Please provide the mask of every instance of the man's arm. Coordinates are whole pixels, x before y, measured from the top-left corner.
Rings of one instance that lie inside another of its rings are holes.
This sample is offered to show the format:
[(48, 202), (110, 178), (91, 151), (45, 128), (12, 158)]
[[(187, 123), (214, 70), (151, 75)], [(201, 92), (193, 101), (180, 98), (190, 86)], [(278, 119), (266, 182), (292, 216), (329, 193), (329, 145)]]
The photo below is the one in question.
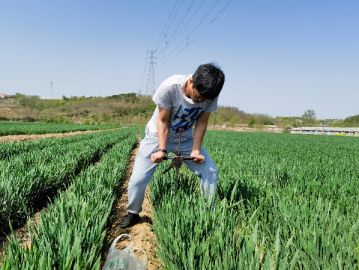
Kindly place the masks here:
[[(171, 110), (166, 110), (160, 107), (159, 108), (159, 114), (157, 122), (157, 131), (159, 142), (159, 148), (167, 150), (166, 149), (169, 126), (169, 122), (171, 114)], [(151, 155), (151, 161), (154, 163), (159, 163), (163, 161), (163, 159), (166, 155), (167, 154), (161, 151), (159, 151)]]
[(194, 129), (193, 140), (193, 144), (191, 156), (194, 157), (194, 162), (199, 163), (203, 163), (205, 159), (204, 157), (200, 152), (203, 139), (207, 128), (208, 122), (209, 117), (211, 113), (202, 112), (199, 116), (196, 121), (196, 124)]

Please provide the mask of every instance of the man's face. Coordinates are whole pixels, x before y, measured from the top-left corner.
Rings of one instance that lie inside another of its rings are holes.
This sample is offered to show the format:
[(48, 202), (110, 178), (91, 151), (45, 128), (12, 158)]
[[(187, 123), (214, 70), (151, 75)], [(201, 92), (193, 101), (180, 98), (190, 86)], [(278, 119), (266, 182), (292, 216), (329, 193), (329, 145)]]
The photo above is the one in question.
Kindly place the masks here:
[(191, 85), (191, 99), (196, 103), (202, 103), (207, 100), (209, 100), (209, 99), (202, 97), (199, 93), (194, 87), (193, 89), (193, 82)]

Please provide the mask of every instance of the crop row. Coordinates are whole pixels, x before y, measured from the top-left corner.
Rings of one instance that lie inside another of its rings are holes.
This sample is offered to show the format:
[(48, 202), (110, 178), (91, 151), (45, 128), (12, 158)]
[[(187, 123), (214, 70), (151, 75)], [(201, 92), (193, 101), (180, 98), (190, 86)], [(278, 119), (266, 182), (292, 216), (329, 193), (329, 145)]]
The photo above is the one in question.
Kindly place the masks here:
[(25, 141), (9, 142), (5, 142), (0, 144), (0, 160), (9, 160), (13, 156), (32, 151), (43, 150), (41, 149), (52, 147), (59, 145), (59, 146), (75, 142), (81, 141), (90, 140), (98, 136), (98, 133), (87, 133), (89, 134), (84, 134), (77, 136), (71, 136), (56, 138), (47, 138), (34, 141)]
[[(225, 157), (222, 153), (215, 155), (215, 159), (219, 166), (225, 181), (221, 181), (219, 185), (219, 195), (223, 197), (225, 189), (238, 190), (238, 194), (246, 194), (235, 201), (245, 200), (240, 203), (242, 211), (238, 215), (241, 220), (240, 227), (247, 225), (251, 216), (255, 213), (251, 221), (252, 225), (249, 231), (253, 231), (254, 224), (258, 223), (258, 232), (260, 236), (266, 239), (265, 246), (273, 249), (277, 229), (280, 228), (280, 237), (285, 241), (292, 240), (290, 248), (292, 256), (298, 252), (299, 259), (298, 266), (308, 268), (338, 268), (351, 266), (357, 263), (359, 254), (354, 251), (358, 249), (359, 215), (359, 188), (357, 184), (359, 177), (359, 141), (355, 138), (329, 138), (268, 134), (244, 134), (239, 137), (234, 133), (225, 136), (230, 140), (233, 147), (231, 154), (233, 161), (229, 164), (223, 161)], [(220, 135), (216, 134), (217, 139), (211, 138), (216, 144), (214, 150), (225, 146)], [(232, 168), (236, 168), (236, 173), (230, 172)], [(208, 145), (209, 150), (213, 149)]]
[(101, 155), (115, 144), (128, 137), (133, 132), (129, 129), (125, 130), (102, 132), (88, 140), (85, 135), (82, 140), (61, 144), (57, 144), (38, 150), (29, 151), (13, 156), (8, 160), (0, 161), (0, 222), (1, 234), (6, 233), (9, 229), (9, 220), (17, 227), (23, 223), (26, 218), (27, 209), (33, 209), (47, 201), (43, 198), (50, 197), (60, 188), (66, 187), (68, 183), (72, 182), (75, 176), (81, 169), (98, 160)]
[[(276, 238), (276, 249), (273, 254), (263, 246), (258, 246), (258, 242), (264, 242), (259, 237), (257, 228), (249, 234), (245, 229), (237, 227), (240, 221), (237, 215), (237, 204), (230, 203), (227, 199), (219, 200), (214, 205), (206, 198), (200, 194), (198, 180), (187, 170), (179, 174), (171, 171), (166, 178), (157, 173), (151, 184), (151, 198), (155, 218), (153, 227), (157, 240), (157, 252), (166, 269), (198, 269), (202, 270), (213, 269), (272, 269), (273, 265), (277, 270), (282, 265), (294, 265), (297, 259), (289, 257), (288, 243), (282, 243), (278, 234)], [(162, 164), (160, 170), (166, 168)]]
[(154, 228), (159, 244), (159, 255), (166, 266), (171, 269), (220, 269), (256, 269), (260, 268), (267, 269), (357, 269), (359, 256), (359, 185), (359, 141), (354, 138), (321, 137), (317, 136), (308, 137), (299, 135), (208, 132), (204, 144), (218, 168), (218, 186), (215, 206), (211, 208), (200, 193), (196, 177), (186, 169), (179, 174), (173, 172), (162, 177), (158, 172), (151, 184), (152, 201), (156, 219)]
[(29, 229), (31, 233), (31, 246), (22, 245), (13, 235), (7, 245), (7, 257), (4, 256), (0, 269), (100, 269), (101, 253), (103, 246), (109, 217), (115, 197), (115, 191), (120, 184), (124, 174), (130, 152), (137, 140), (137, 130), (131, 128), (130, 136), (124, 138), (102, 157), (100, 165), (90, 167), (80, 173), (67, 191), (59, 192), (53, 203), (47, 207), (40, 217), (40, 223)]
[(0, 136), (12, 135), (31, 134), (35, 134), (58, 133), (65, 133), (77, 131), (97, 130), (101, 130), (106, 129), (115, 128), (115, 126), (97, 125), (91, 125), (69, 124), (56, 124), (34, 123), (12, 122), (0, 122)]

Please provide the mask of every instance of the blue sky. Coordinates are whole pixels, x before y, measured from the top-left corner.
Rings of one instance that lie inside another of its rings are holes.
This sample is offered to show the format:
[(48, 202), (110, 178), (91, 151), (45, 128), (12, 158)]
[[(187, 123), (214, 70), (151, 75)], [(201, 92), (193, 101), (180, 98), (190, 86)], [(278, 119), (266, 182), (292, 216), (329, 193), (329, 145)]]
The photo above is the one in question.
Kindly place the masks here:
[[(307, 108), (314, 110), (318, 118), (343, 118), (359, 114), (359, 0), (340, 1), (336, 0), (232, 0), (179, 0), (126, 1), (62, 0), (0, 0), (0, 93), (13, 94), (17, 92), (29, 95), (51, 96), (50, 80), (54, 82), (53, 87), (55, 97), (68, 96), (107, 96), (122, 93), (145, 91), (148, 71), (147, 49), (157, 49), (155, 73), (156, 88), (164, 79), (174, 74), (192, 74), (199, 64), (215, 61), (221, 66), (226, 75), (226, 82), (219, 100), (219, 105), (236, 107), (248, 113), (261, 113), (273, 116), (301, 116)], [(169, 47), (161, 54), (167, 40)], [(218, 15), (217, 19), (210, 23)]]

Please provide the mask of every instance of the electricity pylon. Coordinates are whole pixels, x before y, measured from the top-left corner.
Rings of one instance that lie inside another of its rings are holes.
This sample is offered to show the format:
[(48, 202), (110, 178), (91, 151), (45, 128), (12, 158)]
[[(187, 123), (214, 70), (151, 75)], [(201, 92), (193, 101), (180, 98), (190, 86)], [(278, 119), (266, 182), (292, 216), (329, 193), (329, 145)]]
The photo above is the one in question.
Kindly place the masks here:
[(50, 81), (51, 87), (51, 95), (49, 96), (53, 97), (53, 83), (54, 82)]
[(155, 90), (155, 80), (154, 71), (156, 63), (153, 61), (158, 58), (153, 56), (156, 52), (156, 50), (148, 50), (148, 54), (150, 54), (151, 55), (146, 58), (149, 58), (149, 69), (147, 81), (146, 90), (146, 96), (149, 94), (154, 94)]

